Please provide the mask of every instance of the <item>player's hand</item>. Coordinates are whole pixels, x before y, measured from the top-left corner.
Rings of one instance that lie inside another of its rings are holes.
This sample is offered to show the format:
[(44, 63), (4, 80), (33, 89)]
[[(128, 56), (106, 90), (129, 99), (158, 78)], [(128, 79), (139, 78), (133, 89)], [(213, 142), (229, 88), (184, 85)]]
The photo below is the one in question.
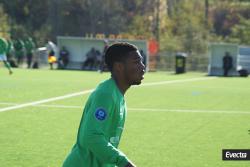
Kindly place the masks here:
[(137, 167), (135, 165), (130, 162), (128, 162), (128, 164), (124, 167)]

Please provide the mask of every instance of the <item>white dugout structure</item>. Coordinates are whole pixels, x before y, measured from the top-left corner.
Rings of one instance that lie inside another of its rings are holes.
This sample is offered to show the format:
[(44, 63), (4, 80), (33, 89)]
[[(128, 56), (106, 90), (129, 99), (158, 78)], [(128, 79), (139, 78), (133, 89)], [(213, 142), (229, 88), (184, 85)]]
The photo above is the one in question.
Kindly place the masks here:
[(237, 59), (237, 65), (238, 69), (236, 70), (244, 69), (248, 71), (249, 74), (250, 72), (250, 47), (248, 46), (239, 46), (239, 53)]
[(107, 40), (109, 45), (115, 42), (128, 42), (137, 46), (139, 50), (143, 50), (144, 53), (146, 57), (146, 64), (148, 67), (148, 54), (147, 41), (145, 40), (137, 40), (117, 39), (102, 39), (92, 38), (76, 37), (62, 36), (58, 36), (57, 39), (57, 43), (58, 49), (61, 49), (64, 45), (69, 52), (69, 63), (67, 67), (67, 69), (73, 69), (78, 70), (82, 69), (82, 66), (87, 57), (86, 58), (87, 51), (88, 53), (91, 49), (93, 47), (98, 50), (102, 53), (105, 45), (104, 41)]
[(240, 46), (235, 44), (219, 43), (211, 43), (209, 46), (209, 60), (208, 71), (208, 75), (215, 76), (223, 76), (223, 56), (224, 58), (226, 52), (230, 52), (229, 53), (233, 60), (233, 67), (229, 72), (229, 76), (239, 76), (238, 70), (239, 70), (243, 69), (248, 71), (249, 74), (250, 72), (250, 47), (248, 46)]

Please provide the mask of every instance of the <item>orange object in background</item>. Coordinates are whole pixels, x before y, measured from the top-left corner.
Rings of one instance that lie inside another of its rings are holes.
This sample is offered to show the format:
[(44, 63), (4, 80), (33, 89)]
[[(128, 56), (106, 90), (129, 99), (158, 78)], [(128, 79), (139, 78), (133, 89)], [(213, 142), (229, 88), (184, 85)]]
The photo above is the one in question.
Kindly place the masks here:
[(156, 58), (158, 57), (156, 57), (159, 50), (159, 46), (158, 42), (154, 39), (150, 39), (148, 42), (149, 59), (149, 71), (156, 71), (157, 60)]
[(48, 62), (51, 63), (55, 63), (57, 60), (55, 56), (49, 56), (48, 58)]
[(157, 54), (159, 50), (159, 46), (158, 42), (154, 39), (150, 39), (148, 42), (149, 54), (150, 56), (154, 56), (157, 55)]
[(48, 62), (51, 63), (56, 63), (57, 59), (56, 58), (55, 53), (52, 49), (49, 53), (48, 58)]

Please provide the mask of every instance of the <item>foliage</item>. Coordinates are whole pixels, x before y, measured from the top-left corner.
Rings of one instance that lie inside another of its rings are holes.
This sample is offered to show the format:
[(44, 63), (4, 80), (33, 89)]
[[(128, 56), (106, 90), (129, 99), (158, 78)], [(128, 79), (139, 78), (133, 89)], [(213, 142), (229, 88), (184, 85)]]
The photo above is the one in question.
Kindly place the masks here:
[(240, 19), (239, 24), (234, 26), (232, 29), (232, 33), (229, 39), (228, 40), (229, 42), (242, 44), (246, 45), (250, 45), (250, 28), (249, 30), (250, 24), (250, 20), (246, 19), (242, 17), (240, 17)]
[(8, 38), (9, 36), (10, 27), (8, 21), (8, 16), (4, 11), (2, 5), (0, 5), (0, 24), (1, 22), (0, 27), (0, 38), (1, 36), (6, 37)]
[[(10, 32), (13, 38), (25, 38), (29, 36), (35, 37), (41, 46), (48, 38), (55, 40), (57, 35), (83, 36), (90, 33), (95, 34), (102, 33), (107, 35), (112, 34), (123, 34), (142, 35), (148, 39), (155, 38), (159, 40), (161, 51), (183, 51), (193, 53), (206, 52), (206, 46), (208, 41), (233, 41), (248, 44), (250, 43), (245, 34), (248, 34), (247, 23), (250, 17), (250, 5), (249, 1), (237, 0), (230, 1), (230, 0), (217, 1), (213, 0), (117, 0), (45, 0), (41, 1), (23, 0), (2, 0), (0, 4), (2, 4), (4, 10), (0, 10), (0, 12), (5, 13), (0, 15), (1, 19), (5, 18), (5, 21), (1, 21), (1, 27)], [(241, 38), (244, 33), (244, 39)]]
[[(173, 10), (172, 9), (171, 17), (166, 17), (167, 23), (165, 29), (164, 31), (163, 29), (163, 35), (164, 35), (161, 41), (162, 49), (165, 50), (165, 49), (175, 51), (183, 51), (191, 53), (194, 52), (203, 52), (206, 48), (206, 39), (208, 32), (208, 30), (204, 27), (204, 23), (203, 10), (198, 10), (196, 9), (202, 9), (202, 8), (201, 4), (197, 2), (199, 1), (193, 1), (196, 3), (191, 3), (188, 1), (183, 1), (180, 3), (176, 3)], [(194, 10), (198, 11), (195, 13), (191, 12)]]

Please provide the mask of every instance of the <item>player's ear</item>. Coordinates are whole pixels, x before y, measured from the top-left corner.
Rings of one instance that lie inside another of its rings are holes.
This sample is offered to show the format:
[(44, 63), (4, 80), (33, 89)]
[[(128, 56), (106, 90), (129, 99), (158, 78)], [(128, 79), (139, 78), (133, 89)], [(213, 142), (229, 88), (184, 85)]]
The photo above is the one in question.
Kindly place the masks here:
[(121, 62), (115, 62), (113, 65), (113, 69), (117, 71), (118, 72), (122, 72), (124, 69), (124, 64)]

